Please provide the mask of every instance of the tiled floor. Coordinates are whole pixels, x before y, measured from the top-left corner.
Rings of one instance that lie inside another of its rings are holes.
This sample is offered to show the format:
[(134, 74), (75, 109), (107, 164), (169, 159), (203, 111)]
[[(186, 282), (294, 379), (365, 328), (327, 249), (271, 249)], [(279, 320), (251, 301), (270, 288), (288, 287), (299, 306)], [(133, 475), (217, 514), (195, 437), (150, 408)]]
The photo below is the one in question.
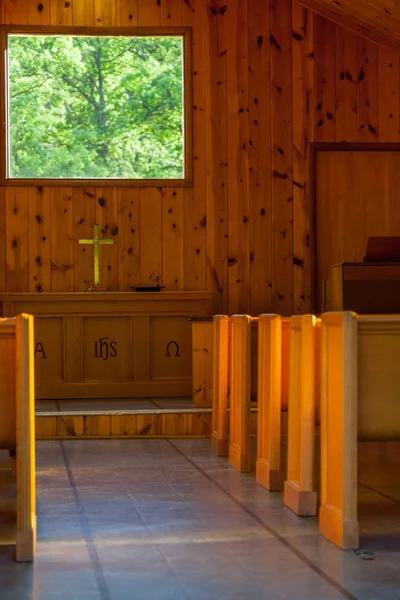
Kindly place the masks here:
[(216, 457), (210, 452), (208, 440), (108, 440), (92, 441), (39, 442), (37, 446), (38, 520), (38, 541), (37, 556), (34, 565), (17, 564), (11, 560), (12, 547), (0, 546), (0, 600), (7, 600), (131, 600), (209, 600), (213, 599), (234, 600), (337, 600), (345, 598), (363, 600), (400, 600), (400, 445), (364, 444), (360, 447), (360, 490), (359, 507), (362, 535), (362, 550), (373, 552), (368, 555), (341, 551), (318, 535), (316, 518), (299, 518), (283, 507), (281, 494), (270, 494), (255, 483), (254, 474), (242, 475), (229, 467), (225, 459)]

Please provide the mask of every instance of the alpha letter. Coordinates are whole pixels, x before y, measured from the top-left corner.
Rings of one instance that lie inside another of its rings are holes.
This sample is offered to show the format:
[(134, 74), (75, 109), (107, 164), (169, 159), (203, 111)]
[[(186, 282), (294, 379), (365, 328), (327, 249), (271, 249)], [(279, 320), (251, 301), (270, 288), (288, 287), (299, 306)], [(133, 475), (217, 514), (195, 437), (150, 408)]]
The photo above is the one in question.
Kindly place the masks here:
[(37, 353), (40, 353), (42, 358), (46, 359), (47, 357), (45, 353), (44, 348), (42, 342), (36, 342), (35, 347), (34, 358), (36, 358)]

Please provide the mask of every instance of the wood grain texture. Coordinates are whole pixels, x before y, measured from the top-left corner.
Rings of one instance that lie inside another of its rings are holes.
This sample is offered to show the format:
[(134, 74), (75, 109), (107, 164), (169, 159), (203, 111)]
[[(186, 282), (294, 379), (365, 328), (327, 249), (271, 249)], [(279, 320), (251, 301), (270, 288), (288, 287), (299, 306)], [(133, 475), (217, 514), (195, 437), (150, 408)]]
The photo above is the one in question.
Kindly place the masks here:
[(357, 138), (357, 64), (356, 51), (357, 37), (348, 31), (336, 26), (335, 29), (335, 54), (336, 58), (335, 65), (336, 89), (336, 142), (355, 142)]
[(141, 274), (141, 285), (161, 285), (162, 277), (162, 201), (160, 188), (148, 188), (140, 190), (140, 252), (141, 262), (140, 266)]
[(185, 290), (206, 290), (206, 232), (207, 228), (206, 205), (206, 76), (206, 28), (206, 3), (202, 0), (192, 0), (183, 4), (183, 24), (192, 28), (193, 120), (193, 172), (194, 184), (193, 188), (184, 190), (184, 264)]
[[(50, 25), (72, 25), (73, 21), (72, 12), (72, 8), (73, 4), (72, 1), (58, 0), (49, 0), (50, 4)], [(28, 0), (28, 3), (31, 3), (31, 0)]]
[(8, 188), (6, 192), (5, 204), (6, 208), (6, 255), (7, 291), (12, 292), (21, 292), (29, 289), (29, 241), (27, 233), (28, 213), (28, 190), (25, 188)]
[(139, 23), (139, 7), (138, 0), (116, 0), (116, 24), (119, 26), (137, 26)]
[(115, 26), (117, 19), (116, 0), (94, 0), (94, 6), (95, 26)]
[(154, 26), (161, 25), (161, 0), (138, 0), (139, 20), (139, 26)]
[(228, 223), (228, 258), (229, 312), (233, 314), (247, 312), (249, 306), (250, 258), (249, 220), (250, 216), (249, 197), (249, 102), (248, 79), (248, 4), (246, 0), (231, 6), (227, 13), (227, 22), (229, 33), (227, 47), (228, 129), (228, 190), (229, 200)]
[(28, 193), (29, 231), (29, 292), (47, 292), (51, 291), (51, 194), (49, 188), (29, 188)]
[(294, 314), (303, 314), (311, 311), (313, 275), (314, 270), (311, 225), (312, 227), (312, 212), (309, 181), (310, 165), (310, 144), (313, 140), (315, 111), (311, 108), (315, 105), (314, 84), (315, 71), (314, 56), (314, 27), (313, 14), (294, 2), (293, 7), (293, 117), (293, 208), (294, 230), (293, 239), (294, 255), (293, 259), (294, 279)]
[[(71, 4), (58, 0), (43, 0), (40, 12), (38, 3), (24, 0), (3, 0), (1, 16), (3, 22), (45, 26), (51, 22), (84, 26), (134, 26), (187, 26), (192, 28), (192, 74), (186, 85), (193, 87), (193, 101), (189, 112), (193, 119), (193, 185), (180, 190), (182, 201), (179, 217), (182, 240), (170, 228), (169, 213), (164, 214), (161, 195), (178, 188), (155, 187), (139, 188), (116, 186), (98, 193), (90, 187), (76, 186), (73, 191), (72, 267), (67, 275), (54, 274), (62, 289), (79, 291), (92, 273), (89, 247), (85, 254), (76, 240), (93, 234), (85, 231), (96, 219), (118, 226), (117, 247), (100, 248), (100, 254), (112, 257), (112, 274), (104, 273), (104, 280), (116, 290), (139, 283), (167, 283), (188, 290), (208, 290), (214, 294), (213, 313), (240, 310), (254, 315), (271, 310), (284, 314), (310, 312), (310, 281), (313, 270), (308, 237), (316, 234), (309, 205), (308, 143), (366, 141), (397, 142), (400, 138), (400, 94), (399, 51), (372, 43), (365, 31), (361, 37), (301, 7), (302, 1), (280, 0), (214, 0), (105, 0), (71, 0)], [(30, 290), (37, 272), (29, 245), (31, 219), (5, 218), (6, 199), (0, 212), (0, 250), (11, 259), (10, 243), (15, 237), (23, 239), (27, 273), (22, 269), (10, 289)], [(400, 220), (397, 198), (389, 193), (390, 210), (384, 205), (385, 219), (390, 218), (389, 230), (395, 234)], [(58, 230), (50, 224), (50, 246), (58, 251)], [(397, 168), (392, 158), (387, 159), (386, 178)], [(373, 215), (375, 202), (370, 194), (365, 213)], [(20, 192), (1, 190), (0, 195), (29, 194), (19, 186)], [(107, 196), (107, 210), (95, 204), (101, 196)], [(361, 219), (363, 229), (371, 225), (363, 211)], [(0, 283), (6, 289), (5, 260)], [(96, 196), (91, 200), (84, 196), (84, 188)], [(331, 241), (329, 235), (324, 242), (329, 255)], [(133, 210), (128, 206), (135, 195)], [(344, 241), (338, 240), (339, 253)], [(178, 257), (178, 265), (170, 257)]]
[(6, 270), (7, 272), (6, 263), (7, 265), (6, 256), (6, 249), (7, 245), (6, 234), (6, 189), (0, 187), (0, 291), (5, 292), (7, 284), (6, 281)]
[(95, 214), (96, 222), (99, 226), (99, 237), (105, 239), (112, 239), (114, 244), (100, 246), (99, 252), (100, 272), (100, 283), (108, 289), (113, 290), (118, 290), (118, 277), (119, 265), (118, 261), (119, 239), (118, 216), (117, 188), (96, 188), (96, 193)]
[(356, 73), (357, 79), (357, 115), (358, 119), (357, 128), (357, 141), (364, 142), (375, 142), (379, 141), (379, 129), (378, 102), (379, 98), (378, 85), (378, 45), (361, 38), (357, 38), (356, 46), (357, 60), (357, 69)]
[(27, 24), (28, 20), (28, 0), (7, 0), (7, 2), (3, 2), (4, 6), (3, 8), (4, 12), (4, 24)]
[(378, 102), (379, 110), (379, 142), (398, 142), (400, 139), (400, 53), (383, 45), (378, 46), (378, 56), (379, 98)]
[(224, 5), (223, 1), (214, 1), (207, 7), (206, 22), (206, 37), (207, 41), (206, 56), (206, 75), (208, 83), (206, 90), (206, 183), (207, 215), (204, 222), (207, 226), (207, 289), (214, 294), (213, 312), (222, 312), (227, 314), (229, 309), (228, 282), (228, 208), (227, 177), (228, 159), (227, 136), (228, 125), (227, 114), (227, 13), (223, 9)]
[(27, 23), (30, 25), (40, 25), (42, 26), (50, 24), (50, 0), (44, 0), (40, 1), (34, 2), (30, 1), (28, 2), (27, 11)]
[(183, 17), (183, 0), (162, 0), (161, 5), (161, 24), (164, 26), (181, 26)]
[(73, 287), (74, 291), (86, 291), (94, 277), (94, 264), (93, 247), (88, 245), (79, 244), (79, 239), (93, 239), (95, 219), (95, 188), (76, 188), (73, 193), (73, 207), (74, 223), (73, 227), (74, 233), (73, 241), (74, 247), (74, 268), (73, 272), (74, 282)]
[(118, 258), (119, 272), (118, 277), (119, 285), (119, 289), (126, 290), (133, 286), (140, 284), (140, 221), (139, 188), (118, 188), (118, 235), (119, 239), (118, 250)]
[(293, 140), (292, 117), (292, 0), (277, 0), (271, 7), (271, 61), (272, 155), (271, 167), (272, 173), (272, 312), (283, 315), (291, 315), (293, 311), (293, 196), (292, 179), (293, 159), (292, 144)]
[(272, 227), (271, 194), (271, 170), (264, 167), (271, 163), (271, 86), (270, 45), (268, 37), (270, 26), (270, 15), (268, 3), (261, 0), (249, 2), (249, 34), (248, 39), (249, 51), (249, 73), (248, 77), (249, 91), (249, 218), (250, 251), (249, 255), (250, 267), (250, 291), (249, 313), (255, 316), (272, 309)]
[(314, 14), (314, 42), (315, 64), (315, 97), (313, 106), (315, 109), (315, 126), (314, 141), (318, 142), (331, 141), (336, 140), (336, 82), (334, 65), (332, 63), (332, 55), (335, 51), (335, 26), (332, 22)]
[(298, 0), (301, 4), (343, 27), (376, 43), (380, 43), (391, 45), (398, 50), (400, 50), (400, 6), (393, 0), (339, 0)]
[(183, 191), (180, 189), (168, 188), (164, 188), (162, 195), (162, 264), (162, 283), (170, 290), (181, 290), (185, 288), (184, 277), (184, 258), (183, 249), (184, 245), (183, 234)]
[(73, 0), (73, 25), (80, 26), (94, 26), (94, 0)]
[(53, 188), (51, 191), (51, 232), (52, 236), (51, 255), (52, 281), (52, 292), (63, 292), (70, 291), (73, 287), (74, 244), (73, 239), (73, 211), (72, 188)]

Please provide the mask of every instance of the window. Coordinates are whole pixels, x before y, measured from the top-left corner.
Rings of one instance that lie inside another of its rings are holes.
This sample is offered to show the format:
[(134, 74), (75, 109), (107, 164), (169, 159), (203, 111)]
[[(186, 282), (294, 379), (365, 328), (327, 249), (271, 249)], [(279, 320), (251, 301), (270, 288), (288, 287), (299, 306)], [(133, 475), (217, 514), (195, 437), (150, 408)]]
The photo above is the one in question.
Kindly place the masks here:
[(6, 96), (5, 101), (7, 136), (5, 182), (37, 184), (49, 179), (53, 183), (69, 184), (97, 180), (131, 184), (142, 183), (148, 185), (161, 181), (163, 185), (189, 182), (190, 172), (189, 134), (187, 68), (187, 31), (176, 31), (114, 35), (102, 33), (84, 34), (36, 33), (10, 30), (7, 36)]

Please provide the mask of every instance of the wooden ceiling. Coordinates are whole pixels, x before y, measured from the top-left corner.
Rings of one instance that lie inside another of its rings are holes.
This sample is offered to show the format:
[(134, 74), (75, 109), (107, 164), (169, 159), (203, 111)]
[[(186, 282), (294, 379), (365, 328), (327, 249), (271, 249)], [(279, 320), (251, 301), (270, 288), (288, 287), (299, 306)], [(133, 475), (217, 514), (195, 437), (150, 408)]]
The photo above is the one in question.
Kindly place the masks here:
[(366, 38), (378, 43), (382, 43), (400, 50), (400, 4), (399, 0), (298, 0), (299, 3), (326, 18)]

